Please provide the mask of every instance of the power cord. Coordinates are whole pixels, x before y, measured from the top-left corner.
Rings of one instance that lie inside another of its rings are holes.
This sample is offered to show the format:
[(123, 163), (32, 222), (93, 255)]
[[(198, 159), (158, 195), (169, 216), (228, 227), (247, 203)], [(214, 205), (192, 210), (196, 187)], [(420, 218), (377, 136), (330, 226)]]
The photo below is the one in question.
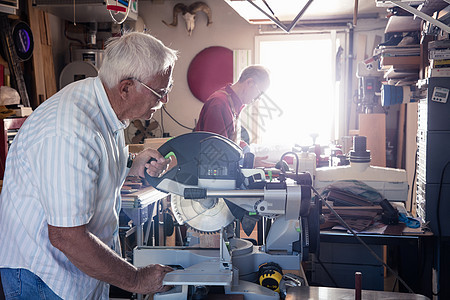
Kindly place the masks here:
[(316, 257), (316, 259), (322, 267), (323, 269), (331, 280), (335, 287), (337, 288), (338, 286), (337, 282), (335, 280), (331, 274), (320, 259), (318, 258), (320, 257)]
[(318, 196), (322, 203), (324, 203), (336, 217), (345, 228), (369, 251), (373, 257), (377, 260), (393, 274), (401, 283), (405, 286), (409, 293), (415, 293), (397, 273), (381, 259), (358, 235), (342, 218), (333, 208), (331, 205), (329, 205), (317, 191), (312, 185), (311, 188), (316, 195)]
[[(162, 136), (164, 137), (165, 130), (164, 127), (163, 115), (163, 111), (161, 109), (160, 111), (160, 115), (161, 123), (160, 121), (162, 132)], [(164, 109), (164, 106), (163, 107)]]
[[(192, 131), (194, 131), (194, 128), (191, 128), (182, 124), (173, 117), (167, 110), (165, 106), (162, 106), (164, 112), (176, 123), (180, 126), (186, 129), (188, 129)], [(162, 112), (161, 115), (162, 117)]]
[(281, 156), (280, 162), (283, 161), (284, 157), (290, 154), (295, 156), (296, 160), (296, 175), (298, 175), (299, 169), (299, 159), (297, 153), (293, 152), (294, 151), (290, 151), (285, 153)]

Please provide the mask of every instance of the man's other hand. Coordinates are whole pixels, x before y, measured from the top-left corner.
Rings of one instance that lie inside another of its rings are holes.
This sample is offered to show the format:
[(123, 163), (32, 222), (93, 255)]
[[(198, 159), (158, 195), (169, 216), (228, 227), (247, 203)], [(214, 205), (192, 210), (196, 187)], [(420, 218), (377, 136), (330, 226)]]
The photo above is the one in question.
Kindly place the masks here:
[(162, 282), (166, 274), (174, 270), (170, 267), (158, 264), (153, 265), (149, 265), (138, 270), (136, 284), (137, 282), (136, 292), (140, 294), (151, 294), (168, 291), (172, 286), (163, 286)]

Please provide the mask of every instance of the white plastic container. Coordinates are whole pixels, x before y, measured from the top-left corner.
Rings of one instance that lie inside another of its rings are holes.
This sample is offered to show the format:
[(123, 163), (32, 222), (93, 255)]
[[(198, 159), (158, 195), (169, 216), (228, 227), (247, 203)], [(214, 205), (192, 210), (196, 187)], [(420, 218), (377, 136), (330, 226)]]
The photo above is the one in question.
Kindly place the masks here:
[(350, 152), (350, 165), (345, 166), (318, 168), (316, 171), (314, 186), (318, 191), (337, 181), (346, 180), (356, 180), (361, 181), (380, 192), (388, 201), (397, 201), (406, 202), (408, 195), (408, 184), (406, 171), (402, 169), (386, 168), (384, 167), (370, 166), (370, 151), (366, 151), (366, 137), (362, 136), (355, 136), (354, 139), (353, 151)]
[(368, 163), (352, 163), (351, 161), (350, 165), (344, 166), (320, 168), (317, 169), (314, 183), (314, 187), (319, 191), (334, 182), (342, 180), (358, 180), (363, 182), (375, 189), (383, 195), (386, 200), (393, 201), (397, 201), (406, 202), (408, 195), (408, 188), (407, 175), (405, 170), (372, 166)]

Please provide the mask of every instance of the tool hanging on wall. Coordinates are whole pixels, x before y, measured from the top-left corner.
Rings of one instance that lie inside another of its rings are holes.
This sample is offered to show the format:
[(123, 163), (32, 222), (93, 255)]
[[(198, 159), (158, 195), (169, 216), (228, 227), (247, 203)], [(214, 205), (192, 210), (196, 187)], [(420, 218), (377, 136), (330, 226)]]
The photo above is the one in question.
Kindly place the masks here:
[(16, 23), (12, 28), (6, 15), (2, 14), (0, 17), (1, 36), (5, 54), (9, 65), (12, 71), (21, 100), (22, 104), (27, 107), (30, 107), (30, 103), (23, 75), (22, 69), (19, 63), (30, 58), (33, 48), (33, 36), (30, 28), (23, 22)]

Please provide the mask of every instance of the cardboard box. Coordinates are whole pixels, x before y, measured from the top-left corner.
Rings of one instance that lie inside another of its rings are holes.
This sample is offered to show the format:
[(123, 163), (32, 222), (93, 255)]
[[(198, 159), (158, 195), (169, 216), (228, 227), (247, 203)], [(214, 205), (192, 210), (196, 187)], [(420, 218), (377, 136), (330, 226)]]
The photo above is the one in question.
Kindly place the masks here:
[(420, 56), (386, 56), (381, 58), (380, 65), (384, 67), (389, 66), (389, 68), (392, 66), (400, 67), (409, 66), (419, 69), (420, 65)]

